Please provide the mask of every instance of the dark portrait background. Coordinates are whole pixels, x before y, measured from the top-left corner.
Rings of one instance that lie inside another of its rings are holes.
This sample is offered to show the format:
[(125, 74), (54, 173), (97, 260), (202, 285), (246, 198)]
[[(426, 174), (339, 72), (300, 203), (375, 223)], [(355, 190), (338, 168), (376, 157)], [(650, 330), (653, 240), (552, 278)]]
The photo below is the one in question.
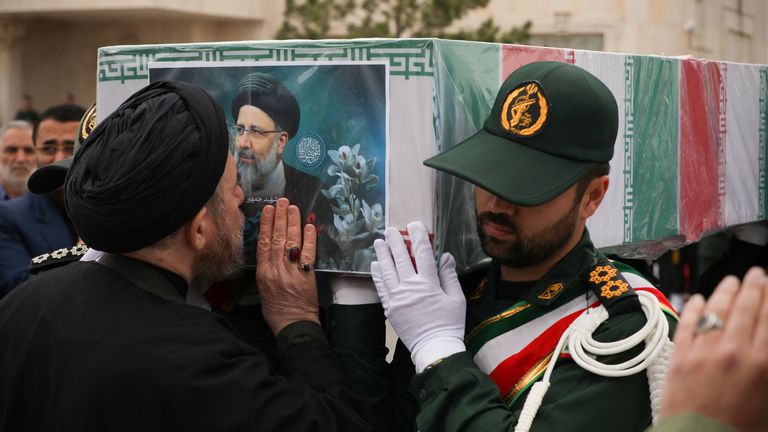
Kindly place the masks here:
[[(222, 107), (229, 125), (234, 125), (230, 105), (235, 89), (242, 78), (252, 72), (266, 73), (280, 81), (295, 95), (301, 110), (299, 129), (286, 146), (281, 159), (285, 164), (320, 179), (325, 186), (317, 192), (317, 199), (327, 201), (328, 214), (316, 214), (313, 222), (324, 227), (321, 242), (325, 243), (317, 260), (317, 269), (359, 272), (368, 272), (373, 255), (372, 243), (383, 231), (386, 203), (386, 170), (388, 111), (387, 66), (382, 63), (326, 64), (309, 63), (251, 64), (241, 63), (206, 65), (186, 63), (155, 63), (150, 65), (150, 81), (171, 79), (196, 84), (208, 92)], [(248, 210), (245, 231), (247, 264), (253, 265), (253, 241), (256, 237), (260, 212)], [(319, 143), (321, 151), (306, 152), (308, 143), (316, 151)], [(234, 147), (234, 137), (230, 137), (230, 144)]]

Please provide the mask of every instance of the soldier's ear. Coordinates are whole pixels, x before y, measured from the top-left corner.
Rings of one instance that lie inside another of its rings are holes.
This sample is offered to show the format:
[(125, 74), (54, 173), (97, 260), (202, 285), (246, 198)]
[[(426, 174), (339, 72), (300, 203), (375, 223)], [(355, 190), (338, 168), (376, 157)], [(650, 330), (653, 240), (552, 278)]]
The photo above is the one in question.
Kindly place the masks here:
[(584, 218), (589, 218), (595, 213), (605, 196), (609, 185), (609, 176), (605, 175), (596, 178), (592, 180), (582, 196), (581, 209), (581, 216)]

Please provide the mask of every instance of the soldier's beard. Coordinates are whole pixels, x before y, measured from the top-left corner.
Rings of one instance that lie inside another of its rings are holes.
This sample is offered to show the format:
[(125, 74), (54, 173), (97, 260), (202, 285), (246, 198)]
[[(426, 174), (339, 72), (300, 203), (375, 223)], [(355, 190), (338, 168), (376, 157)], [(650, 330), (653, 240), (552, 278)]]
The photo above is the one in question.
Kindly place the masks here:
[(261, 191), (267, 187), (267, 180), (278, 165), (278, 146), (275, 142), (263, 158), (260, 158), (251, 151), (247, 149), (238, 151), (238, 156), (242, 155), (257, 161), (253, 164), (239, 163), (238, 161), (237, 168), (240, 179), (240, 184), (246, 197), (254, 196), (258, 196)]
[[(493, 258), (503, 265), (514, 268), (526, 268), (540, 264), (555, 255), (565, 247), (571, 238), (577, 225), (579, 200), (576, 200), (570, 210), (558, 220), (548, 227), (532, 234), (525, 233), (507, 216), (499, 213), (483, 212), (477, 216), (477, 231), (484, 253)], [(512, 233), (514, 240), (503, 240), (487, 235), (482, 228), (482, 224), (487, 221), (502, 225)]]

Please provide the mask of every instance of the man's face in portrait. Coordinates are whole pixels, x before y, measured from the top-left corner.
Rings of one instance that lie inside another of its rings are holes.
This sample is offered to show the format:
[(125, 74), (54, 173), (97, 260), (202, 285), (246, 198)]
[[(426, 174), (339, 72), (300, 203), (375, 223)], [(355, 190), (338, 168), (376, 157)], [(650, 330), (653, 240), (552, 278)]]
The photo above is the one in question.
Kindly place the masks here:
[(15, 188), (24, 188), (28, 179), (36, 167), (37, 161), (32, 140), (32, 130), (28, 128), (7, 128), (0, 137), (0, 182), (11, 186)]
[(250, 105), (246, 105), (240, 108), (235, 128), (237, 168), (243, 190), (247, 197), (267, 187), (267, 180), (274, 171), (281, 159), (283, 151), (288, 140), (288, 134), (277, 126), (272, 118), (259, 108)]

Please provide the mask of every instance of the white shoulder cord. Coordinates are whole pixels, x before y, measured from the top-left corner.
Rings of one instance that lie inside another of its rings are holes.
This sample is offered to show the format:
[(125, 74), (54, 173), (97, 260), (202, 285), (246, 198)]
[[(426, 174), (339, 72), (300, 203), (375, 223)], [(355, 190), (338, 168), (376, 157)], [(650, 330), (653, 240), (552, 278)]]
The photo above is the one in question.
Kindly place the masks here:
[[(660, 308), (658, 299), (652, 294), (644, 291), (636, 291), (647, 320), (646, 324), (638, 331), (625, 339), (613, 342), (599, 342), (592, 339), (592, 334), (602, 322), (608, 319), (609, 315), (604, 306), (587, 309), (569, 326), (560, 339), (545, 372), (543, 379), (532, 386), (514, 432), (524, 432), (528, 431), (550, 385), (550, 376), (566, 342), (569, 352), (575, 362), (587, 371), (606, 377), (619, 377), (631, 375), (647, 368), (653, 421), (654, 425), (658, 419), (668, 361), (671, 355), (673, 344), (668, 337), (669, 324)], [(619, 364), (607, 364), (594, 360), (594, 356), (615, 354), (627, 351), (636, 346), (644, 340), (646, 348), (635, 357)]]

